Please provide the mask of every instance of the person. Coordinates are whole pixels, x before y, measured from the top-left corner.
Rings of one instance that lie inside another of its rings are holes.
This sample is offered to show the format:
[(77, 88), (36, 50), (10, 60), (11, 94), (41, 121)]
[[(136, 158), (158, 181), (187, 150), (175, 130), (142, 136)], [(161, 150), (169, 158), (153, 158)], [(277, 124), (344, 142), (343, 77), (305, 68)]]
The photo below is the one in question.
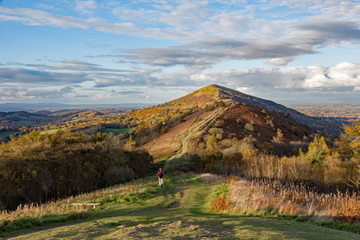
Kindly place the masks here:
[(159, 181), (159, 186), (162, 187), (163, 183), (164, 172), (163, 172), (161, 168), (160, 168), (158, 173), (157, 174)]

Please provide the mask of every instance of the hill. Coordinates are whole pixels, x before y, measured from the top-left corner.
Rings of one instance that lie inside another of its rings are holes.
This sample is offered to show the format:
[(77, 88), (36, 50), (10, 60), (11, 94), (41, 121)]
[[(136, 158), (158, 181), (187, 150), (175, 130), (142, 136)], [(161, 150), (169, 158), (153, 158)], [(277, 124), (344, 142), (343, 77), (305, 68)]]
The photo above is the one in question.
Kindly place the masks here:
[[(191, 131), (190, 135), (191, 145), (190, 149), (192, 154), (205, 149), (205, 145), (209, 137), (212, 133), (217, 132), (219, 142), (236, 138), (240, 140), (248, 137), (252, 138), (258, 147), (265, 149), (269, 152), (277, 154), (289, 154), (293, 151), (298, 151), (299, 147), (305, 146), (315, 130), (323, 132), (330, 132), (330, 125), (274, 102), (244, 94), (240, 92), (217, 85), (209, 85), (178, 99), (156, 106), (135, 111), (132, 116), (143, 116), (142, 121), (146, 122), (148, 118), (153, 120), (163, 118), (162, 124), (157, 123), (159, 128), (166, 131), (158, 131), (149, 142), (140, 148), (147, 151), (156, 158), (162, 155), (171, 154), (177, 151), (183, 143), (177, 139), (182, 135), (190, 128), (197, 125), (196, 131)], [(338, 131), (339, 127), (332, 125), (332, 130)], [(175, 114), (185, 112), (187, 113), (181, 116)], [(210, 119), (208, 117), (217, 111), (216, 117), (214, 114)], [(278, 147), (279, 143), (283, 146)], [(160, 134), (162, 138), (158, 138)]]
[(234, 103), (245, 103), (251, 106), (256, 106), (260, 108), (265, 109), (269, 112), (274, 112), (288, 117), (295, 121), (295, 122), (307, 125), (317, 131), (324, 132), (331, 134), (336, 134), (340, 133), (340, 127), (332, 125), (319, 121), (319, 120), (301, 113), (295, 110), (269, 100), (262, 99), (260, 98), (245, 94), (235, 90), (221, 86), (213, 84), (198, 90), (182, 98), (172, 101), (174, 103), (182, 104), (182, 103), (186, 104), (195, 103), (201, 106), (219, 101)]
[(157, 107), (186, 108), (198, 108), (202, 109), (214, 105), (216, 108), (220, 104), (225, 105), (223, 104), (229, 105), (233, 103), (246, 103), (247, 105), (254, 106), (267, 110), (267, 112), (274, 112), (287, 117), (298, 123), (306, 125), (320, 132), (325, 132), (329, 134), (340, 134), (340, 126), (326, 123), (314, 118), (301, 113), (295, 110), (269, 100), (267, 100), (242, 93), (238, 91), (221, 86), (213, 84), (200, 89), (178, 99), (160, 105)]
[(47, 115), (49, 114), (37, 113), (31, 113), (23, 111), (20, 111), (16, 112), (0, 112), (0, 126), (6, 126), (11, 128), (16, 127), (20, 127), (24, 126), (28, 127), (45, 125), (50, 122), (54, 121), (57, 118)]

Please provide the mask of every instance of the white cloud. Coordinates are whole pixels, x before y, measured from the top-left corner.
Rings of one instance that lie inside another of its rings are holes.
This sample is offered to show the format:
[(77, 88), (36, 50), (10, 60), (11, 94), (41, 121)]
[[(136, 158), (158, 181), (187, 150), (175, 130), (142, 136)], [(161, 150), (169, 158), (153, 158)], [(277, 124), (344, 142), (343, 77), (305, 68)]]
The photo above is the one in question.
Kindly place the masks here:
[(81, 0), (76, 0), (75, 7), (76, 10), (83, 14), (91, 14), (93, 11), (94, 10), (98, 8), (98, 7), (97, 3), (93, 0), (85, 0), (87, 1)]
[(191, 79), (196, 82), (201, 82), (218, 83), (247, 91), (251, 90), (256, 94), (261, 94), (262, 91), (269, 91), (271, 92), (282, 89), (288, 92), (298, 92), (311, 91), (316, 92), (320, 90), (324, 92), (343, 92), (355, 90), (359, 90), (360, 84), (360, 64), (350, 63), (341, 63), (332, 67), (324, 67), (320, 65), (307, 67), (289, 67), (266, 69), (255, 69), (233, 70), (218, 72), (213, 72), (197, 74), (194, 74)]
[(207, 9), (208, 1), (185, 1), (175, 6), (171, 6), (170, 11), (162, 13), (158, 21), (165, 23), (170, 26), (176, 29), (185, 30), (189, 30), (196, 29), (204, 20), (208, 15), (208, 7)]
[[(130, 22), (112, 23), (108, 23), (103, 20), (95, 18), (90, 18), (86, 19), (78, 18), (70, 16), (64, 16), (56, 14), (52, 14), (44, 11), (28, 9), (12, 9), (0, 7), (0, 21), (14, 21), (21, 22), (27, 25), (38, 26), (50, 26), (64, 28), (94, 29), (98, 31), (103, 32), (118, 34), (136, 35), (145, 36), (155, 37), (159, 36), (163, 37), (164, 34), (169, 36), (168, 32), (157, 29), (153, 29), (155, 33), (151, 33), (151, 31), (140, 27), (135, 24)], [(159, 31), (161, 32), (159, 35)]]
[(284, 57), (282, 58), (273, 58), (266, 61), (265, 62), (266, 64), (276, 66), (282, 66), (287, 64), (293, 60), (293, 58), (291, 57)]
[(11, 87), (7, 86), (9, 87), (2, 87), (0, 90), (0, 100), (5, 102), (8, 101), (29, 101), (50, 100), (52, 101), (62, 99), (69, 94), (73, 94), (73, 89), (69, 87), (59, 88), (42, 88), (36, 87), (32, 88), (18, 87)]

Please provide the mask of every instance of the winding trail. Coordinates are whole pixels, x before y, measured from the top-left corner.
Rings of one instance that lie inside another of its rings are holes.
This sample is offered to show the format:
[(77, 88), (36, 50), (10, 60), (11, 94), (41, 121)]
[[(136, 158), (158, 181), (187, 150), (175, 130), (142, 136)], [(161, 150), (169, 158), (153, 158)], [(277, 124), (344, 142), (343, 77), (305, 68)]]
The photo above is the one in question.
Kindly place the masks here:
[(167, 160), (164, 167), (164, 172), (168, 169), (170, 161), (176, 158), (180, 158), (181, 157), (188, 152), (189, 146), (189, 142), (191, 135), (195, 132), (196, 132), (202, 127), (209, 124), (212, 121), (223, 112), (226, 108), (219, 108), (218, 110), (213, 113), (204, 120), (197, 122), (199, 115), (196, 119), (190, 126), (187, 130), (184, 136), (186, 136), (181, 142), (181, 150), (176, 153), (167, 159)]

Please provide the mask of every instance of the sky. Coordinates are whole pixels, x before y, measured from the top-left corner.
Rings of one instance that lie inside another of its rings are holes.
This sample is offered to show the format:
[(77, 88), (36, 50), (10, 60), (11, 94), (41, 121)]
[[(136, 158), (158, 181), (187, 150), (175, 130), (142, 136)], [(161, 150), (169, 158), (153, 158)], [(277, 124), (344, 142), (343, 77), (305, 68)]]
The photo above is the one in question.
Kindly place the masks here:
[(209, 0), (205, 1), (183, 0), (105, 0), (101, 1), (89, 0), (0, 0), (0, 103), (25, 103), (54, 102), (72, 104), (162, 103), (180, 97), (209, 84), (218, 84), (248, 94), (282, 103), (293, 102), (360, 101), (360, 1), (320, 0), (258, 0)]

